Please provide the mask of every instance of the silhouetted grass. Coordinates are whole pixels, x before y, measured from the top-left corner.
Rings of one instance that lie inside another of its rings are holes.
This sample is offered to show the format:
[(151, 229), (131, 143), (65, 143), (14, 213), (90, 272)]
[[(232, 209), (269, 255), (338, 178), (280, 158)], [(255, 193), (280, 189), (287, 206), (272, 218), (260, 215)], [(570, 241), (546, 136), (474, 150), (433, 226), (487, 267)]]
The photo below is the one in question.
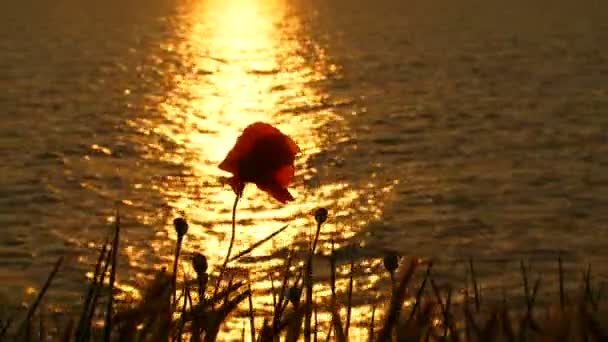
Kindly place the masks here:
[[(250, 282), (232, 278), (224, 286), (220, 281), (210, 282), (210, 277), (223, 276), (227, 264), (251, 252), (286, 228), (282, 228), (233, 257), (228, 253), (224, 262), (214, 275), (208, 273), (207, 259), (202, 254), (195, 254), (191, 261), (197, 278), (190, 280), (185, 274), (180, 284), (177, 279), (182, 238), (187, 234), (187, 222), (180, 217), (173, 222), (178, 235), (172, 271), (163, 269), (145, 286), (141, 300), (129, 306), (117, 305), (114, 288), (117, 270), (120, 223), (118, 214), (112, 236), (103, 244), (77, 320), (69, 319), (51, 336), (49, 325), (40, 309), (40, 303), (58, 272), (62, 259), (56, 262), (40, 292), (17, 327), (13, 327), (14, 318), (0, 320), (0, 341), (31, 341), (35, 340), (88, 341), (216, 341), (222, 327), (229, 317), (237, 315), (236, 309), (246, 305), (250, 334), (246, 334), (244, 325), (240, 334), (241, 338), (253, 341), (316, 341), (325, 339), (337, 341), (360, 340), (365, 337), (352, 335), (353, 290), (355, 263), (350, 259), (347, 285), (344, 290), (337, 288), (336, 279), (337, 270), (333, 239), (329, 253), (331, 294), (327, 306), (320, 306), (323, 300), (314, 294), (313, 261), (320, 233), (327, 218), (327, 211), (323, 208), (315, 213), (316, 230), (303, 263), (299, 268), (295, 252), (291, 250), (284, 262), (280, 279), (270, 274), (273, 307), (270, 314), (256, 313)], [(389, 299), (387, 303), (373, 303), (370, 322), (363, 324), (369, 341), (566, 341), (608, 341), (602, 306), (601, 288), (594, 286), (590, 267), (582, 273), (581, 292), (576, 300), (567, 300), (564, 285), (565, 276), (560, 255), (557, 261), (558, 284), (542, 284), (559, 288), (556, 310), (549, 309), (544, 316), (536, 305), (542, 281), (539, 277), (531, 284), (529, 271), (524, 262), (520, 263), (525, 310), (513, 310), (506, 297), (501, 304), (487, 303), (482, 299), (473, 260), (468, 261), (468, 272), (473, 290), (470, 298), (467, 283), (463, 299), (456, 303), (454, 287), (438, 285), (431, 271), (433, 263), (429, 262), (419, 284), (413, 281), (420, 265), (417, 260), (401, 257), (390, 251), (382, 261), (391, 280), (391, 287), (386, 289)], [(320, 325), (317, 315), (322, 310), (330, 315), (329, 326)], [(95, 327), (94, 317), (104, 318), (102, 328)], [(347, 297), (344, 303), (339, 300), (339, 292)], [(384, 314), (378, 315), (376, 311), (382, 306)], [(344, 306), (346, 314), (343, 318), (340, 311)], [(275, 280), (281, 283), (280, 289), (275, 287)], [(110, 281), (104, 282), (107, 273)]]

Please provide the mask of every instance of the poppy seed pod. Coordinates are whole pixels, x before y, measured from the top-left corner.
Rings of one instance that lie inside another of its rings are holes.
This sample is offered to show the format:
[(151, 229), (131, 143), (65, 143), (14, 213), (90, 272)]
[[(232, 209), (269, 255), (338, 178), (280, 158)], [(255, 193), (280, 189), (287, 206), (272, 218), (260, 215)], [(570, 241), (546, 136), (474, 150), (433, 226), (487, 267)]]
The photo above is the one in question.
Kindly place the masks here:
[(220, 169), (234, 174), (227, 181), (237, 196), (241, 196), (245, 183), (253, 183), (261, 190), (269, 194), (282, 203), (295, 200), (286, 187), (291, 183), (295, 173), (294, 165), (295, 157), (301, 150), (292, 139), (268, 123), (256, 122), (246, 127), (242, 134), (237, 140), (234, 146), (229, 152), (226, 157), (219, 165)]
[(328, 211), (327, 209), (322, 207), (317, 209), (314, 214), (316, 222), (319, 224), (322, 224), (327, 220), (328, 216)]
[(193, 267), (196, 273), (199, 275), (206, 273), (208, 267), (208, 263), (206, 257), (200, 253), (196, 253), (193, 257), (192, 262)]
[(383, 264), (385, 268), (388, 272), (392, 273), (397, 269), (399, 261), (398, 260), (398, 256), (395, 252), (391, 251), (385, 255), (385, 256), (383, 260)]
[(188, 229), (188, 224), (185, 219), (179, 217), (175, 219), (174, 219), (173, 223), (177, 234), (180, 238), (184, 236), (187, 233)]
[(292, 287), (291, 287), (288, 292), (288, 298), (290, 302), (294, 305), (298, 305), (296, 304), (299, 303), (301, 297), (302, 291), (302, 289), (296, 286)]

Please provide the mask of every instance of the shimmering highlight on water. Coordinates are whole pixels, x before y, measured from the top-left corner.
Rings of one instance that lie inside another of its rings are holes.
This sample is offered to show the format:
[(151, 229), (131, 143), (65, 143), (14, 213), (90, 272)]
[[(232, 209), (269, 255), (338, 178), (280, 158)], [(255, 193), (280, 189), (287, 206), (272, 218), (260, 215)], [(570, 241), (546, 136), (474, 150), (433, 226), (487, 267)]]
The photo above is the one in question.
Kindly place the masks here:
[[(111, 228), (116, 207), (120, 208), (123, 231), (119, 284), (125, 296), (135, 297), (156, 270), (171, 264), (176, 237), (171, 222), (178, 215), (187, 217), (191, 228), (185, 241), (182, 273), (193, 276), (187, 259), (193, 251), (204, 253), (216, 268), (228, 244), (233, 193), (217, 180), (225, 174), (216, 168), (244, 127), (255, 121), (268, 121), (293, 137), (304, 150), (298, 159), (293, 203), (284, 207), (251, 186), (239, 206), (237, 252), (288, 223), (290, 228), (234, 267), (240, 272), (251, 271), (257, 309), (264, 310), (271, 303), (268, 273), (278, 270), (290, 247), (304, 247), (314, 228), (313, 209), (328, 206), (331, 217), (321, 236), (320, 250), (328, 252), (330, 236), (336, 239), (342, 278), (352, 257), (357, 264), (358, 317), (369, 311), (367, 291), (388, 284), (378, 259), (389, 248), (414, 257), (438, 259), (437, 272), (447, 281), (463, 283), (468, 256), (478, 260), (480, 280), (489, 291), (520, 289), (518, 259), (531, 259), (541, 274), (553, 274), (557, 252), (562, 253), (568, 271), (591, 261), (600, 279), (606, 279), (604, 233), (608, 219), (607, 137), (608, 13), (605, 1), (522, 1), (373, 1), (206, 0), (202, 1), (135, 0), (88, 3), (73, 0), (25, 1), (0, 3), (0, 110), (4, 119), (0, 131), (0, 223), (4, 228), (0, 242), (0, 291), (0, 300), (16, 307), (35, 293), (56, 258), (67, 253), (68, 266), (49, 294), (58, 303), (77, 303), (101, 242)], [(318, 293), (326, 293), (327, 264), (318, 258)], [(240, 331), (238, 319), (230, 325)]]

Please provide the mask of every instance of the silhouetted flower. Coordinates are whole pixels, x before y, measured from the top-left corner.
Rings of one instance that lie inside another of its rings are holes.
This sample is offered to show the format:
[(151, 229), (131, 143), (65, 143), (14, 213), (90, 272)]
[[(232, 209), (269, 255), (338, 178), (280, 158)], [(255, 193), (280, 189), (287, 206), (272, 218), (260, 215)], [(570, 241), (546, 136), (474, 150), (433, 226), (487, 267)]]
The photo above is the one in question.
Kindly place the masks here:
[(257, 122), (246, 127), (241, 136), (237, 139), (236, 144), (220, 164), (219, 168), (234, 175), (227, 181), (236, 194), (241, 196), (245, 183), (254, 183), (260, 189), (268, 193), (280, 202), (285, 203), (294, 199), (287, 189), (294, 176), (294, 164), (295, 157), (301, 150), (291, 138), (281, 132), (276, 128), (266, 123)]

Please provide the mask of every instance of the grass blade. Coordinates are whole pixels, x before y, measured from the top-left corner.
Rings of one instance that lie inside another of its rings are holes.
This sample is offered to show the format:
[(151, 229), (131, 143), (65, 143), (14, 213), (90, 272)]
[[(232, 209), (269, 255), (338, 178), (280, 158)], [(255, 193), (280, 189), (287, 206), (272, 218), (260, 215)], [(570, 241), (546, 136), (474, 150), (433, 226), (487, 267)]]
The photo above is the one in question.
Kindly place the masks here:
[(100, 253), (95, 266), (94, 276), (89, 286), (81, 314), (77, 324), (76, 341), (83, 341), (88, 333), (84, 331), (90, 329), (90, 320), (87, 320), (88, 314), (90, 310), (92, 310), (91, 306), (97, 285), (97, 280), (102, 270), (102, 265), (104, 260), (106, 256), (107, 247), (109, 242), (109, 235), (104, 242)]
[(212, 324), (210, 324), (206, 331), (205, 336), (205, 341), (216, 341), (219, 330), (220, 325), (233, 310), (244, 300), (250, 295), (250, 291), (246, 289), (246, 291), (238, 295), (231, 300), (227, 301), (216, 313), (216, 316), (213, 320)]
[(347, 338), (343, 328), (339, 312), (339, 306), (335, 296), (333, 296), (331, 303), (332, 323), (333, 328), (334, 326), (335, 333), (335, 337), (337, 342), (346, 342)]
[(333, 324), (330, 324), (330, 325), (327, 332), (326, 341), (329, 342), (331, 338), (333, 330)]
[(350, 325), (352, 308), (352, 296), (353, 288), (354, 264), (354, 260), (351, 260), (350, 267), (350, 271), (349, 284), (347, 292), (347, 312), (345, 329), (345, 335), (348, 340), (348, 338)]
[(405, 296), (407, 286), (412, 277), (417, 266), (416, 260), (412, 259), (411, 261), (404, 270), (398, 285), (392, 293), (391, 301), (388, 313), (386, 316), (384, 324), (379, 336), (378, 341), (383, 342), (387, 342), (391, 340), (392, 331), (395, 324), (396, 324), (399, 317)]
[(62, 255), (55, 263), (40, 292), (36, 298), (32, 305), (28, 311), (25, 319), (18, 330), (19, 331), (18, 336), (22, 332), (31, 321), (31, 319), (44, 296), (49, 288), (61, 265), (64, 259)]
[(560, 307), (562, 311), (562, 313), (565, 309), (565, 303), (564, 282), (564, 277), (561, 255), (559, 255), (558, 258), (558, 263), (559, 283), (560, 304)]
[(315, 305), (313, 309), (314, 309), (314, 326), (313, 337), (313, 341), (316, 342), (318, 341), (318, 312), (317, 305)]
[(505, 337), (508, 342), (514, 342), (515, 340), (515, 335), (511, 319), (510, 317), (508, 308), (506, 302), (503, 305), (501, 312), (502, 329), (503, 329)]
[[(189, 285), (187, 279), (184, 279), (184, 304), (183, 304), (181, 316), (182, 318), (179, 322), (179, 327), (177, 333), (177, 341), (180, 342), (182, 341), (183, 330), (185, 325), (185, 322), (184, 317), (186, 316), (188, 300), (190, 290)], [(174, 294), (174, 298), (175, 296), (175, 290), (173, 290)], [(172, 286), (176, 286), (174, 284), (173, 282)], [(175, 307), (176, 303), (174, 303)], [(174, 281), (174, 277), (173, 280), (171, 281)]]
[(312, 268), (312, 263), (309, 261), (306, 265), (306, 269), (304, 275), (304, 283), (306, 294), (305, 302), (304, 307), (305, 307), (304, 328), (304, 342), (310, 342), (312, 327), (312, 306), (313, 296), (312, 291), (313, 291)]
[(234, 261), (248, 254), (266, 242), (270, 240), (290, 226), (287, 224), (266, 237), (260, 240), (255, 243), (250, 247), (245, 250), (240, 252), (236, 255), (230, 258), (228, 262)]
[(71, 339), (73, 329), (74, 325), (74, 320), (72, 319), (71, 318), (68, 322), (67, 326), (66, 326), (62, 336), (61, 341), (65, 342), (69, 342)]
[[(96, 284), (90, 306), (85, 322), (90, 328), (90, 324), (93, 318), (101, 290), (104, 285), (105, 277), (107, 273), (110, 263), (111, 250), (106, 250), (106, 256), (105, 260), (104, 267), (99, 276), (99, 279)], [(83, 331), (84, 335), (82, 340), (87, 341), (90, 333), (89, 328), (88, 328)]]
[(373, 342), (374, 338), (374, 334), (375, 318), (376, 305), (374, 304), (372, 308), (371, 318), (369, 328), (368, 338), (368, 342)]
[(252, 298), (251, 283), (248, 283), (248, 287), (249, 295), (248, 297), (249, 311), (250, 330), (251, 336), (251, 341), (254, 342), (256, 341), (255, 334), (255, 325), (254, 314), (253, 303)]
[(271, 270), (269, 273), (269, 275), (271, 286), (272, 295), (273, 307), (273, 317), (277, 309), (276, 288), (275, 290), (273, 273)]
[(280, 321), (280, 318), (286, 305), (287, 300), (283, 294), (284, 294), (287, 288), (290, 273), (290, 269), (293, 261), (294, 251), (290, 250), (288, 257), (285, 264), (284, 274), (282, 283), (280, 291), (278, 297), (278, 302), (273, 319), (273, 323), (272, 325), (273, 329), (277, 329)]
[(46, 337), (46, 330), (45, 319), (44, 310), (42, 306), (39, 311), (39, 339), (40, 341), (44, 341)]
[(479, 290), (477, 282), (476, 275), (473, 265), (473, 261), (471, 257), (469, 260), (469, 264), (472, 283), (474, 289), (475, 303), (476, 312), (479, 312), (480, 308), (480, 299)]
[(523, 282), (524, 288), (524, 294), (526, 302), (528, 313), (531, 309), (528, 280), (526, 268), (523, 260), (521, 260), (520, 263), (520, 267), (522, 275)]
[(334, 241), (332, 237), (331, 244), (330, 265), (330, 280), (331, 292), (332, 296), (336, 296), (336, 258), (335, 254)]
[(406, 327), (410, 323), (414, 316), (416, 312), (419, 308), (422, 297), (423, 292), (427, 282), (430, 276), (431, 269), (433, 264), (432, 262), (429, 262), (426, 272), (421, 285), (418, 290), (416, 294), (416, 298), (413, 306), (409, 316), (406, 323)]
[(116, 212), (115, 225), (115, 229), (111, 252), (110, 256), (111, 258), (111, 266), (109, 284), (109, 296), (107, 305), (105, 318), (104, 337), (104, 342), (110, 342), (111, 333), (112, 329), (112, 316), (113, 310), (114, 292), (114, 286), (116, 278), (117, 266), (117, 258), (119, 242), (120, 232), (120, 220), (118, 210)]
[(297, 342), (299, 337), (301, 333), (302, 322), (306, 309), (305, 305), (301, 307), (297, 307), (295, 311), (291, 313), (291, 314), (288, 318), (288, 327), (285, 340), (287, 342)]
[(0, 331), (0, 342), (4, 340), (4, 338), (14, 319), (14, 316), (10, 316), (12, 317), (7, 318), (6, 322), (5, 322)]

